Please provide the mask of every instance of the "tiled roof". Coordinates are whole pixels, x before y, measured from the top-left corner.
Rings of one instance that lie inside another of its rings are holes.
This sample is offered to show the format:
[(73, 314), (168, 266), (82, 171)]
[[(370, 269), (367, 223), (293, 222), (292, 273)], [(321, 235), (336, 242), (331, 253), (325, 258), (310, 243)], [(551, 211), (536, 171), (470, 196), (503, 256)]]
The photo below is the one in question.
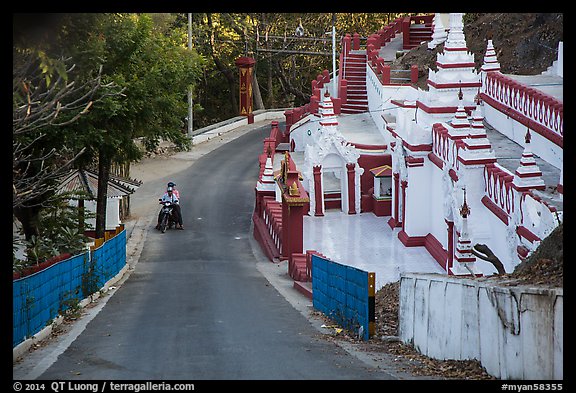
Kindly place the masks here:
[[(90, 169), (74, 169), (63, 177), (57, 191), (60, 194), (70, 193), (76, 195), (81, 194), (85, 195), (84, 199), (96, 199), (98, 187), (98, 174), (94, 171)], [(131, 194), (143, 183), (140, 181), (110, 175), (107, 192), (107, 197), (119, 197)]]

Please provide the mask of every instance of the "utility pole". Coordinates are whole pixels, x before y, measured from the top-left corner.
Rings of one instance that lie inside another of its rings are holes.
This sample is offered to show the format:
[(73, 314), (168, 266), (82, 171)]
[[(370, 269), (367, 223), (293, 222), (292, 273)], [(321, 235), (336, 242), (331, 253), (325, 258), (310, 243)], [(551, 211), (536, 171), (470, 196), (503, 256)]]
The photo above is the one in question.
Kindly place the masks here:
[(336, 97), (336, 36), (335, 27), (336, 17), (335, 13), (332, 13), (332, 64), (333, 68), (332, 79), (332, 84), (333, 90), (330, 94), (334, 97)]
[[(190, 85), (188, 92), (188, 134), (191, 141), (193, 141), (192, 137), (193, 127), (193, 98), (192, 92), (193, 87)], [(188, 48), (191, 52), (192, 48), (192, 14), (188, 12)]]

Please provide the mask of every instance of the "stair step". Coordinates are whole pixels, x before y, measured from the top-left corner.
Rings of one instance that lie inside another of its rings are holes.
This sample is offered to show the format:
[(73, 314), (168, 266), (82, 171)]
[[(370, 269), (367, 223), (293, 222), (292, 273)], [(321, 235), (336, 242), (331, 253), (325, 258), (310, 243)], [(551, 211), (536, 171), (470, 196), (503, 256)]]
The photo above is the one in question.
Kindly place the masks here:
[(352, 105), (346, 104), (348, 105), (342, 105), (341, 110), (345, 113), (360, 113), (365, 112), (369, 109), (367, 105)]

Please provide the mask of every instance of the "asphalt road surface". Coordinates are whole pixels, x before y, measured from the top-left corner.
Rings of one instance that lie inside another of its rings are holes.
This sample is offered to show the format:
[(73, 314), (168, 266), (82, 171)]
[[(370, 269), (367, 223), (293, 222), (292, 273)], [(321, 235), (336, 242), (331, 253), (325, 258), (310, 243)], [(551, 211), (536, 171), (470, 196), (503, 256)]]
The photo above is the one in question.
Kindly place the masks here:
[(251, 217), (254, 208), (255, 186), (258, 174), (258, 155), (263, 149), (262, 140), (269, 134), (270, 126), (266, 125), (241, 136), (201, 157), (190, 166), (165, 180), (175, 180), (180, 191), (185, 230), (168, 230), (164, 235), (150, 226), (139, 260), (129, 277), (119, 286), (82, 330), (55, 359), (43, 359), (52, 363), (36, 378), (54, 380), (280, 380), (391, 379), (392, 375), (372, 367), (330, 340), (326, 340), (302, 313), (295, 309), (259, 271), (252, 246)]

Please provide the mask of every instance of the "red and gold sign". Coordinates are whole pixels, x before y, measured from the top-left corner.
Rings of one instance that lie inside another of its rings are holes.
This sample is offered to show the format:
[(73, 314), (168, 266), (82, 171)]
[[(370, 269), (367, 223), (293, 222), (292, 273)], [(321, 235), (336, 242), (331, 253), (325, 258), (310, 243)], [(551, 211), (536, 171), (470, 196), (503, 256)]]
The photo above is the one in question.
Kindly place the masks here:
[(235, 64), (239, 67), (240, 75), (240, 92), (239, 96), (240, 106), (239, 111), (241, 115), (248, 117), (248, 123), (253, 123), (252, 104), (252, 78), (253, 68), (255, 64), (255, 59), (248, 57), (241, 57), (236, 60)]

